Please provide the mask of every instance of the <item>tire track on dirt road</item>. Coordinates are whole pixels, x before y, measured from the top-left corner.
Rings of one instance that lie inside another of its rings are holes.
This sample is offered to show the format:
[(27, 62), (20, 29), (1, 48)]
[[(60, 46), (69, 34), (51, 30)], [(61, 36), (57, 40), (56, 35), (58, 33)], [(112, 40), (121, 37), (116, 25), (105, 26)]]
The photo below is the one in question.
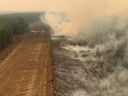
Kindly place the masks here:
[[(48, 84), (49, 80), (53, 81), (52, 80), (51, 65), (50, 46), (50, 40), (48, 34), (39, 32), (41, 33), (29, 33), (20, 45), (4, 60), (0, 66), (0, 96), (53, 96), (53, 92), (52, 83)], [(47, 76), (48, 75), (50, 76)]]

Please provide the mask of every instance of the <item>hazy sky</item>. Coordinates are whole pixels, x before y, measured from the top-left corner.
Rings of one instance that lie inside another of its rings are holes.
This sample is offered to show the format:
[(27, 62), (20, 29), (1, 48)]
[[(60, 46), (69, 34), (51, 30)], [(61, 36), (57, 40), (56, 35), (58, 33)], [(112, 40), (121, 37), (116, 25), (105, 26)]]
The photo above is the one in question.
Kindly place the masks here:
[(67, 10), (71, 8), (73, 7), (71, 6), (76, 6), (72, 8), (74, 8), (78, 6), (78, 7), (91, 6), (91, 4), (95, 7), (94, 5), (99, 6), (105, 6), (103, 7), (107, 6), (109, 11), (118, 11), (122, 10), (126, 8), (128, 8), (128, 0), (0, 0), (0, 11), (25, 11), (34, 10), (34, 11), (38, 10), (36, 11), (40, 10), (38, 11), (43, 10), (51, 10), (49, 11), (54, 10), (54, 11), (57, 10), (55, 11)]

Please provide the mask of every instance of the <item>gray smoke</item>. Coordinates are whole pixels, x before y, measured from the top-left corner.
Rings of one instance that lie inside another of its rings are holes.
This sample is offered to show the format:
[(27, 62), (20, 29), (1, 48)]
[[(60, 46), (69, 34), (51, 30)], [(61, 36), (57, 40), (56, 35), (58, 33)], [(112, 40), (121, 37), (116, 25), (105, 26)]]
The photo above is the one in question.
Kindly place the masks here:
[[(74, 39), (81, 47), (79, 50), (85, 50), (85, 51), (86, 52), (82, 51), (83, 56), (84, 56), (82, 60), (84, 59), (83, 64), (85, 64), (85, 66), (91, 66), (90, 68), (94, 71), (94, 70), (98, 70), (95, 73), (97, 72), (101, 78), (97, 81), (101, 81), (100, 82), (98, 85), (101, 90), (102, 96), (127, 96), (128, 92), (126, 91), (128, 88), (128, 74), (127, 76), (128, 68), (128, 25), (128, 19), (127, 17), (115, 16), (108, 16), (110, 17), (106, 17), (99, 19), (92, 20), (88, 28), (87, 27), (76, 35)], [(83, 49), (82, 48), (82, 47), (86, 47), (91, 48), (87, 50)], [(87, 55), (87, 51), (91, 54), (91, 53), (94, 55), (91, 55), (85, 56)], [(93, 49), (94, 51), (97, 54), (93, 54)], [(88, 62), (90, 62), (89, 65), (88, 64)]]
[(93, 20), (90, 24), (89, 28), (85, 29), (87, 30), (81, 31), (80, 34), (79, 32), (75, 38), (76, 42), (83, 44), (81, 45), (86, 45), (92, 48), (94, 48), (98, 49), (100, 55), (104, 58), (106, 58), (113, 62), (117, 64), (121, 64), (126, 67), (128, 68), (128, 59), (127, 61), (128, 55), (128, 22), (127, 18), (123, 18), (116, 16), (112, 16), (110, 17), (106, 17), (101, 19), (95, 20)]

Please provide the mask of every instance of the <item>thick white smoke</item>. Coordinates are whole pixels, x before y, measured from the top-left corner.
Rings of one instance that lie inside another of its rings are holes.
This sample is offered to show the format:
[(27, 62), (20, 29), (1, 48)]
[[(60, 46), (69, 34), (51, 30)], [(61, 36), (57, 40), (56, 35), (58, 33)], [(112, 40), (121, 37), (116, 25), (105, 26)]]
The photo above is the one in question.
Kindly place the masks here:
[[(74, 39), (75, 41), (76, 42), (82, 46), (66, 46), (68, 50), (70, 49), (76, 53), (82, 62), (84, 62), (85, 65), (85, 67), (88, 62), (92, 62), (89, 65), (93, 67), (96, 66), (98, 66), (92, 70), (99, 70), (98, 73), (99, 74), (105, 78), (101, 79), (100, 80), (99, 87), (102, 91), (101, 92), (103, 93), (102, 96), (127, 96), (128, 83), (128, 78), (127, 74), (128, 70), (128, 28), (128, 20), (127, 15), (123, 16), (119, 15), (110, 15), (110, 16), (99, 18), (96, 19), (92, 21), (88, 27), (88, 28), (81, 30), (82, 31), (78, 33)], [(97, 68), (101, 66), (103, 67), (99, 68)], [(82, 49), (82, 53), (80, 53), (81, 51)]]
[[(55, 8), (58, 8), (54, 6), (53, 8), (53, 10), (51, 9), (50, 11), (46, 11), (46, 19), (53, 29), (55, 29), (55, 32), (57, 32), (64, 35), (68, 35), (73, 36), (71, 35), (76, 35), (76, 33), (80, 32), (82, 29), (88, 27), (88, 24), (94, 19), (99, 17), (106, 16), (107, 14), (107, 8), (106, 1), (102, 0), (72, 0), (68, 1), (67, 0), (63, 1), (66, 3), (62, 4), (62, 3), (59, 4), (63, 6), (61, 8), (59, 5), (58, 10)], [(50, 7), (52, 8), (52, 6)], [(54, 2), (53, 4), (54, 5)], [(67, 5), (64, 5), (65, 4)]]
[[(55, 28), (55, 32), (58, 31), (58, 33), (65, 35), (71, 35), (69, 36), (75, 35), (82, 30), (84, 30), (89, 27), (90, 22), (98, 18), (104, 18), (104, 16), (109, 16), (111, 14), (115, 14), (119, 12), (119, 14), (122, 14), (121, 11), (125, 10), (124, 12), (125, 14), (127, 10), (126, 10), (128, 2), (127, 0), (43, 0), (43, 4), (44, 10), (46, 13), (46, 18), (47, 20), (53, 28), (54, 30)], [(63, 19), (66, 18), (68, 18), (68, 22), (67, 20)], [(87, 31), (86, 31), (87, 33), (89, 32)], [(65, 17), (63, 18), (61, 17)]]
[[(57, 5), (60, 7), (55, 6), (53, 7), (52, 5), (53, 10), (48, 11), (48, 14), (46, 14), (46, 19), (51, 26), (54, 30), (54, 32), (60, 34), (68, 36), (72, 36), (74, 40), (78, 43), (82, 45), (82, 47), (78, 45), (76, 46), (66, 46), (66, 48), (74, 52), (78, 55), (77, 59), (83, 58), (81, 60), (86, 67), (89, 61), (90, 62), (91, 62), (89, 66), (94, 70), (99, 70), (98, 72), (102, 77), (103, 75), (102, 80), (99, 80), (99, 84), (98, 86), (104, 94), (100, 95), (103, 96), (127, 96), (127, 92), (128, 86), (127, 84), (128, 80), (127, 76), (128, 64), (128, 59), (127, 61), (128, 55), (128, 20), (127, 16), (128, 16), (126, 8), (127, 8), (128, 1), (126, 0), (69, 0), (63, 0), (63, 5), (60, 1)], [(85, 95), (89, 96), (82, 90), (83, 91), (79, 90), (76, 92), (74, 92), (73, 96), (81, 96)], [(69, 56), (75, 58), (77, 57), (75, 56)]]

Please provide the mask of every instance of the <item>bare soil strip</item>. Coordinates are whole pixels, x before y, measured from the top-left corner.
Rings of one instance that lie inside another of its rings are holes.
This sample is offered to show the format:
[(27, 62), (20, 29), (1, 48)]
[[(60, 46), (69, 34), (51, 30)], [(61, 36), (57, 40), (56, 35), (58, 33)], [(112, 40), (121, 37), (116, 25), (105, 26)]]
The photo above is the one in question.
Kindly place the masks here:
[(0, 65), (0, 96), (53, 96), (52, 77), (51, 65), (50, 46), (50, 40), (48, 34), (44, 33), (29, 33), (26, 37), (21, 43)]

